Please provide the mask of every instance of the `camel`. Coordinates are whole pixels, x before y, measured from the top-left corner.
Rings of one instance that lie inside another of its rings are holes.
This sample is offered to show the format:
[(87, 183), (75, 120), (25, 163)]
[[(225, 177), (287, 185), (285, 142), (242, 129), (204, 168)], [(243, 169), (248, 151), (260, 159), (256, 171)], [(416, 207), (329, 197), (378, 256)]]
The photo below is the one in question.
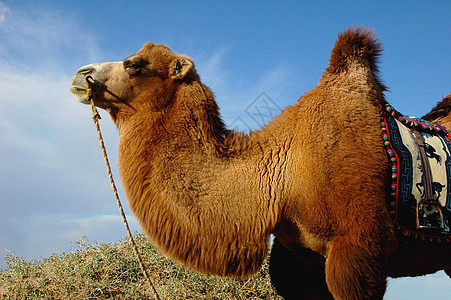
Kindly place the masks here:
[(442, 97), (442, 98), (431, 111), (422, 117), (421, 118), (428, 121), (436, 123), (439, 123), (448, 128), (451, 128), (451, 114), (450, 116), (451, 108), (451, 93), (446, 96), (447, 97)]
[(228, 130), (221, 119), (212, 91), (202, 83), (191, 58), (171, 51), (167, 46), (148, 42), (140, 50), (123, 61), (93, 64), (80, 68), (71, 82), (71, 91), (78, 101), (88, 104), (85, 76), (94, 78), (93, 99), (96, 106), (106, 110), (119, 130), (119, 165), (122, 182), (130, 207), (150, 241), (164, 253), (191, 268), (210, 274), (225, 276), (247, 276), (257, 271), (266, 255), (270, 233), (276, 237), (271, 256), (271, 277), (278, 292), (285, 298), (334, 299), (382, 299), (386, 289), (387, 277), (416, 276), (451, 269), (451, 243), (440, 244), (409, 239), (399, 234), (390, 218), (386, 202), (389, 180), (389, 161), (381, 138), (380, 113), (385, 102), (384, 93), (386, 89), (379, 78), (377, 64), (382, 47), (371, 30), (352, 27), (340, 34), (332, 51), (329, 64), (317, 86), (305, 94), (300, 101), (288, 107), (261, 129), (245, 134)]

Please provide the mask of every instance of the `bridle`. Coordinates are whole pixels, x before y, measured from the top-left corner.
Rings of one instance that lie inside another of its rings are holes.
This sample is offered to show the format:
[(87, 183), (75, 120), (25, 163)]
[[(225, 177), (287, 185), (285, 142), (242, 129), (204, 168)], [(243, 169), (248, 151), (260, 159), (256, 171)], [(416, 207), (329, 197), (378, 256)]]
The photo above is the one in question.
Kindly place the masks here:
[(107, 93), (112, 96), (112, 97), (116, 100), (111, 102), (118, 102), (125, 105), (134, 110), (136, 109), (126, 101), (108, 89), (105, 84), (104, 84), (99, 81), (94, 79), (91, 75), (88, 75), (84, 77), (87, 84), (87, 92), (88, 100), (91, 102), (94, 98), (94, 94), (97, 93), (103, 92)]

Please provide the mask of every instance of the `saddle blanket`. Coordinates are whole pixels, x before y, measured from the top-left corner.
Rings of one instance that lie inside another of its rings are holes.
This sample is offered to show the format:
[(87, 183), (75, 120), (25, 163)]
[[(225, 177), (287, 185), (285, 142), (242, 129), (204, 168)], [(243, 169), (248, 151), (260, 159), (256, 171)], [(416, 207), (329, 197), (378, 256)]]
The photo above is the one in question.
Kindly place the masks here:
[[(451, 139), (451, 131), (440, 125), (416, 118), (403, 116), (392, 108), (388, 103), (381, 115), (381, 126), (383, 139), (392, 167), (392, 175), (391, 196), (389, 202), (390, 215), (405, 236), (411, 236), (425, 240), (451, 241)], [(433, 203), (429, 202), (420, 202), (425, 197), (425, 183), (423, 179), (423, 168), (419, 147), (414, 135), (414, 130), (420, 133), (424, 141), (424, 149), (431, 170), (432, 178)]]

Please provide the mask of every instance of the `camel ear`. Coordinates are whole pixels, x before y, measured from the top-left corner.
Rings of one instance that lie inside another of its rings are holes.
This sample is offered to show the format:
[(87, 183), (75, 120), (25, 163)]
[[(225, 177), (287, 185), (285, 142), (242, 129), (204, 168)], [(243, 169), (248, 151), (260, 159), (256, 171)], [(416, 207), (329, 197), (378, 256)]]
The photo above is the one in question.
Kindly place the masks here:
[(172, 61), (171, 66), (169, 72), (169, 76), (175, 79), (182, 79), (186, 77), (194, 69), (193, 64), (189, 59), (182, 57), (183, 58), (178, 58)]

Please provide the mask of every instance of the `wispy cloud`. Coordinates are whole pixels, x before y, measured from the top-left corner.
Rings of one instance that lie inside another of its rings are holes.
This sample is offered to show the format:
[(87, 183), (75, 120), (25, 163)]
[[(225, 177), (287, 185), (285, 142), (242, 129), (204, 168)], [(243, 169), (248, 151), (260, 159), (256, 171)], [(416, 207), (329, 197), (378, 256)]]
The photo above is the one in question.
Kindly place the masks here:
[(202, 81), (215, 91), (218, 91), (226, 88), (228, 74), (223, 64), (225, 58), (230, 49), (228, 48), (223, 48), (207, 56), (201, 56), (196, 63), (196, 67), (198, 72), (201, 76)]
[[(51, 254), (49, 246), (63, 251), (82, 234), (101, 240), (102, 236), (114, 236), (106, 234), (108, 226), (98, 227), (81, 226), (80, 222), (73, 221), (69, 227), (68, 222), (61, 223), (69, 213), (73, 219), (81, 219), (87, 214), (116, 211), (116, 204), (111, 192), (91, 116), (90, 108), (77, 103), (69, 93), (69, 76), (63, 74), (57, 77), (32, 74), (18, 74), (0, 70), (0, 89), (2, 93), (0, 100), (0, 134), (2, 138), (0, 145), (0, 188), (2, 192), (0, 196), (0, 247), (27, 257)], [(110, 122), (102, 122), (102, 128), (109, 153), (112, 157), (116, 156), (117, 132)], [(0, 253), (0, 267), (3, 267), (1, 258), (6, 253)], [(118, 169), (113, 158), (113, 170)]]
[(7, 13), (11, 12), (10, 11), (9, 7), (8, 7), (4, 4), (0, 2), (0, 26), (4, 21), (5, 23)]
[(262, 95), (274, 102), (277, 107), (283, 108), (292, 103), (285, 99), (284, 92), (287, 86), (294, 84), (290, 70), (282, 64), (261, 74), (257, 77), (249, 77), (245, 74), (236, 75), (234, 71), (228, 66), (228, 62), (231, 58), (228, 56), (232, 49), (229, 47), (220, 49), (208, 56), (200, 56), (196, 62), (197, 68), (203, 82), (213, 90), (215, 94), (225, 121), (230, 126), (239, 130), (246, 131), (263, 126), (262, 122), (255, 122), (247, 113)]
[[(11, 253), (16, 256), (21, 256), (27, 259), (39, 259), (42, 257), (47, 257), (54, 253), (69, 251), (75, 242), (81, 237), (86, 236), (90, 241), (109, 242), (117, 242), (119, 239), (127, 237), (127, 233), (122, 222), (122, 218), (118, 215), (98, 215), (90, 217), (72, 216), (62, 214), (46, 213), (48, 214), (31, 215), (26, 218), (19, 216), (7, 219), (11, 226), (8, 231), (2, 234), (0, 248), (0, 262), (7, 255)], [(127, 217), (132, 234), (139, 230), (139, 226), (137, 220), (131, 215)], [(2, 262), (0, 266), (2, 269), (4, 263)], [(2, 230), (6, 227), (2, 226)]]
[[(113, 215), (97, 215), (92, 217), (78, 218), (70, 218), (60, 221), (76, 227), (80, 229), (80, 233), (88, 234), (94, 231), (104, 231), (106, 232), (110, 230), (111, 226), (118, 228), (126, 235), (125, 226), (124, 228), (122, 217), (117, 214)], [(132, 215), (126, 215), (127, 220), (129, 224), (131, 231), (133, 232), (139, 229), (139, 225), (137, 219)]]
[(53, 9), (52, 10), (36, 7), (9, 7), (4, 4), (0, 3), (0, 39), (2, 42), (0, 45), (0, 66), (4, 67), (10, 67), (16, 70), (21, 70), (28, 72), (36, 69), (49, 71), (57, 69), (74, 68), (73, 64), (80, 65), (80, 61), (90, 61), (99, 58), (99, 49), (97, 46), (96, 38), (72, 17), (66, 13)]
[[(0, 3), (0, 131), (1, 140), (0, 145), (0, 208), (0, 267), (4, 267), (3, 257), (8, 254), (3, 249), (10, 249), (14, 254), (38, 258), (58, 250), (68, 250), (69, 244), (83, 234), (100, 240), (105, 235), (117, 241), (117, 227), (106, 225), (100, 228), (90, 223), (92, 227), (84, 226), (79, 222), (67, 222), (67, 214), (74, 220), (89, 215), (118, 210), (111, 192), (92, 120), (90, 108), (76, 102), (69, 92), (69, 81), (76, 69), (87, 62), (98, 59), (99, 53), (95, 36), (83, 31), (77, 21), (58, 11), (8, 7)], [(117, 132), (111, 122), (101, 122), (107, 148), (112, 158), (117, 155)], [(101, 218), (99, 224), (112, 224)], [(118, 170), (113, 160), (113, 169)]]

